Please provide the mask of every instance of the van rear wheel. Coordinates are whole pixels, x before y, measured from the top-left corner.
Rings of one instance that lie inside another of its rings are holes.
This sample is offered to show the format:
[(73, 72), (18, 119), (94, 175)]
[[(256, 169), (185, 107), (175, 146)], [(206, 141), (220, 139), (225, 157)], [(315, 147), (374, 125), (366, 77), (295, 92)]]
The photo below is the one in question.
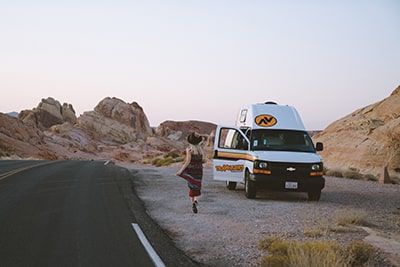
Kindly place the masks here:
[(226, 186), (228, 190), (235, 190), (237, 185), (237, 184), (236, 182), (226, 181)]
[(256, 183), (254, 181), (250, 180), (250, 174), (248, 170), (246, 170), (245, 175), (245, 196), (250, 199), (251, 199), (255, 198), (256, 194)]

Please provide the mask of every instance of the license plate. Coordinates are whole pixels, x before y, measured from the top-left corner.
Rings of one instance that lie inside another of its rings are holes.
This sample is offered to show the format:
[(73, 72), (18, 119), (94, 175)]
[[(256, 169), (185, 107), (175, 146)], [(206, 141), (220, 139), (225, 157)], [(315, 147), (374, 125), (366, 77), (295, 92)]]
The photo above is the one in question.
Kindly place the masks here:
[(298, 187), (298, 183), (296, 182), (285, 182), (285, 189), (297, 189)]

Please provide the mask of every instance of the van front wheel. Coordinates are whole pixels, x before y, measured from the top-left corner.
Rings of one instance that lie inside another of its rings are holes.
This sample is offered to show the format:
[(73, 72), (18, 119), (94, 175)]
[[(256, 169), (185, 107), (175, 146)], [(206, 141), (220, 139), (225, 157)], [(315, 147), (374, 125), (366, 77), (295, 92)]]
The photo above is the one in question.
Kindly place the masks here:
[(320, 199), (321, 194), (321, 190), (311, 190), (313, 191), (309, 191), (308, 194), (308, 200), (311, 201), (319, 201)]
[(248, 170), (246, 170), (245, 175), (245, 193), (246, 197), (250, 199), (255, 198), (256, 194), (256, 183), (254, 181), (250, 180), (250, 174)]

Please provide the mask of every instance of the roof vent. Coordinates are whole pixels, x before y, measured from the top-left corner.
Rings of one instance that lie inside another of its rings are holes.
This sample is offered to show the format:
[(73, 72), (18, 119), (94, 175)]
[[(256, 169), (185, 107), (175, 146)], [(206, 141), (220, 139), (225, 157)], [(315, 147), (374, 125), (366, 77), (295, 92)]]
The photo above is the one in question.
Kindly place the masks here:
[(277, 103), (272, 101), (268, 101), (263, 104), (268, 104), (277, 105)]

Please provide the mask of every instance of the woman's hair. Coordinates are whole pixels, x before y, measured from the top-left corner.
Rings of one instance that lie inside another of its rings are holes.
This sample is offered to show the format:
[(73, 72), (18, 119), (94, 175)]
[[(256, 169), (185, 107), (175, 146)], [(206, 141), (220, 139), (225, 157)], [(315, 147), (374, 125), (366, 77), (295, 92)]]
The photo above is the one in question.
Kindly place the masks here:
[(188, 148), (192, 155), (193, 154), (200, 155), (204, 156), (203, 153), (202, 147), (198, 145), (189, 144), (189, 147)]

